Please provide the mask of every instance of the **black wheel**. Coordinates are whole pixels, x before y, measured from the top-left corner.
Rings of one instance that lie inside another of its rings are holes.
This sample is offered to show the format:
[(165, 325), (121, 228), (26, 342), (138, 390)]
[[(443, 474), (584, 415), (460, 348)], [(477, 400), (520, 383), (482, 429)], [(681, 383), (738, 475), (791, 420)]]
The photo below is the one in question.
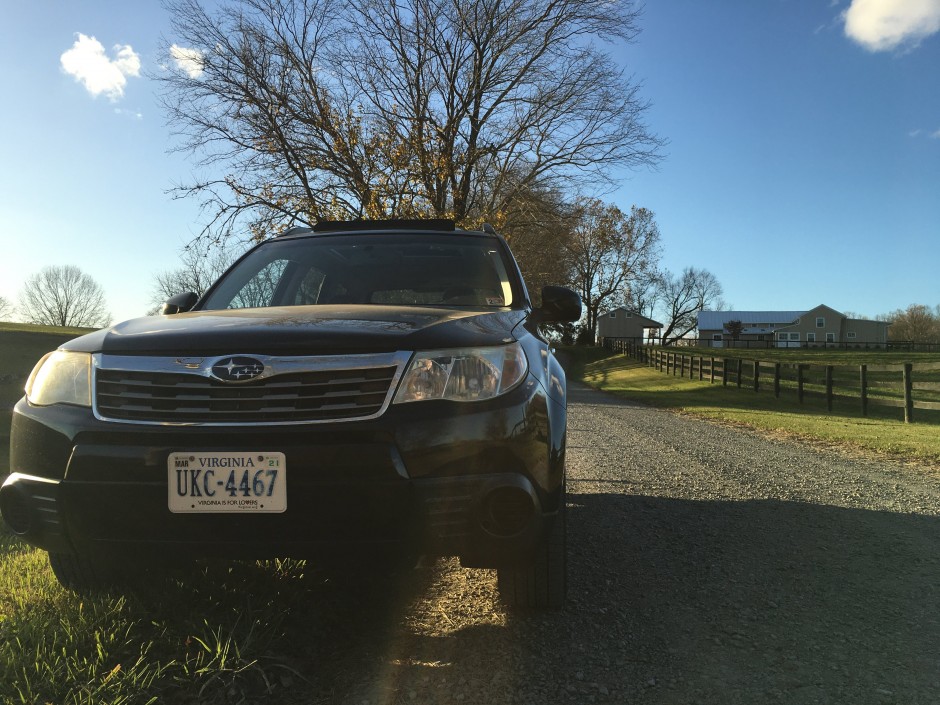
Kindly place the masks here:
[(498, 589), (503, 602), (512, 607), (544, 609), (561, 609), (565, 604), (567, 584), (566, 545), (566, 497), (563, 489), (559, 502), (559, 509), (551, 530), (543, 544), (538, 547), (535, 560), (532, 564), (504, 567), (497, 570)]
[(133, 562), (123, 562), (112, 557), (87, 555), (82, 553), (63, 553), (49, 552), (49, 563), (56, 578), (62, 586), (76, 593), (83, 594), (103, 591), (112, 588), (130, 587), (136, 584), (145, 574), (143, 567)]

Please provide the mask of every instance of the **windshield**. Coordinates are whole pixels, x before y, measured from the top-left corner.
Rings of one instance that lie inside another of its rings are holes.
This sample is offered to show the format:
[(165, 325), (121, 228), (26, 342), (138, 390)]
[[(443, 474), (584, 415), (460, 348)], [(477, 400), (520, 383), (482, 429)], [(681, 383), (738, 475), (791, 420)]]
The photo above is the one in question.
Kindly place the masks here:
[(513, 287), (500, 243), (494, 238), (451, 234), (443, 235), (422, 234), (381, 234), (311, 237), (293, 240), (274, 240), (255, 250), (231, 269), (210, 292), (202, 310), (336, 304), (419, 305), (457, 307), (505, 307), (513, 304)]

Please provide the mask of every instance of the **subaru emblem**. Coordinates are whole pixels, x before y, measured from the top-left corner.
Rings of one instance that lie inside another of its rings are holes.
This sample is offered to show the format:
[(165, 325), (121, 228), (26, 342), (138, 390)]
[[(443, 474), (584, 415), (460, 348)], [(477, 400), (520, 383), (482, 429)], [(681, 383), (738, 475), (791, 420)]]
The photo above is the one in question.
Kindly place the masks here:
[(218, 380), (226, 382), (245, 382), (256, 378), (264, 372), (264, 365), (261, 361), (251, 357), (242, 356), (224, 357), (211, 366), (211, 375)]

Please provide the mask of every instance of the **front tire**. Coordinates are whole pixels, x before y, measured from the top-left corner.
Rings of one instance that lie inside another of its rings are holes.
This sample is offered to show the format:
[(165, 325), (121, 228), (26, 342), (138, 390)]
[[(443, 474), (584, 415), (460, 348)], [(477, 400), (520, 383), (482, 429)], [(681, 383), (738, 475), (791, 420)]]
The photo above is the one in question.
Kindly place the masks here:
[(511, 607), (534, 609), (561, 609), (565, 604), (567, 587), (566, 512), (566, 497), (563, 489), (559, 502), (559, 508), (549, 535), (536, 550), (535, 562), (525, 565), (509, 566), (497, 569), (497, 583), (501, 600)]

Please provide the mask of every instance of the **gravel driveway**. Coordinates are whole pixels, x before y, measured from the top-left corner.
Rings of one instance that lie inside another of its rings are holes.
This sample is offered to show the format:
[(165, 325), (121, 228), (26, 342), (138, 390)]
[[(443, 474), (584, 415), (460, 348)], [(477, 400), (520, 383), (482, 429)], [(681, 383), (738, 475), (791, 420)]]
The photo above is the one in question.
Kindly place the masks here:
[(346, 703), (763, 703), (940, 704), (940, 505), (937, 478), (917, 469), (879, 461), (856, 460), (640, 406), (579, 386), (572, 386), (569, 422), (569, 602), (563, 613), (507, 614), (498, 603), (493, 572), (466, 570), (445, 561), (371, 594), (320, 596), (339, 608), (314, 610), (313, 627), (324, 635), (313, 653), (293, 655), (292, 665), (310, 677), (315, 702)]

